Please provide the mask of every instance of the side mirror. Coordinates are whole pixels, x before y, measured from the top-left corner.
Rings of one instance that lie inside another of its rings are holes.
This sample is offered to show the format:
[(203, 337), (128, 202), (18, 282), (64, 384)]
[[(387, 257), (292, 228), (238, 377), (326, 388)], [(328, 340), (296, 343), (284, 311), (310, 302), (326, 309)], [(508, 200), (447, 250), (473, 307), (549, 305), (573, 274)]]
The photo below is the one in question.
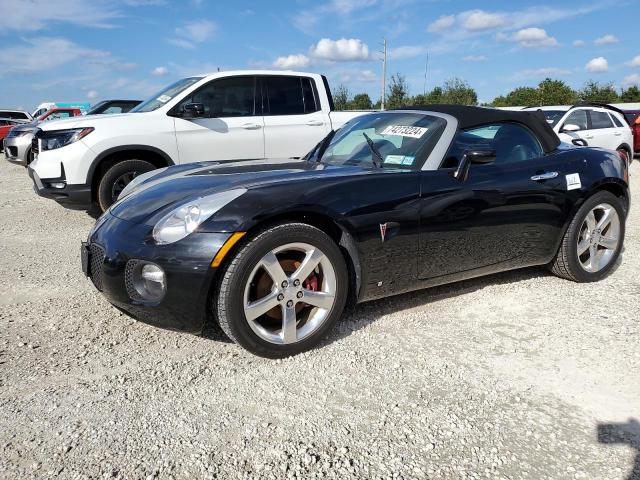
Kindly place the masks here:
[(189, 103), (184, 105), (182, 112), (182, 117), (187, 119), (196, 118), (201, 118), (205, 116), (205, 109), (204, 104), (200, 103)]
[(468, 150), (463, 155), (459, 163), (458, 167), (454, 173), (454, 177), (462, 182), (465, 181), (468, 175), (469, 168), (472, 164), (485, 165), (494, 162), (496, 158), (496, 154), (495, 150)]
[(561, 133), (566, 132), (576, 132), (581, 130), (579, 126), (574, 124), (564, 124), (560, 131)]
[(588, 142), (587, 141), (583, 139), (578, 138), (576, 139), (572, 139), (572, 144), (577, 146), (586, 147), (588, 146)]

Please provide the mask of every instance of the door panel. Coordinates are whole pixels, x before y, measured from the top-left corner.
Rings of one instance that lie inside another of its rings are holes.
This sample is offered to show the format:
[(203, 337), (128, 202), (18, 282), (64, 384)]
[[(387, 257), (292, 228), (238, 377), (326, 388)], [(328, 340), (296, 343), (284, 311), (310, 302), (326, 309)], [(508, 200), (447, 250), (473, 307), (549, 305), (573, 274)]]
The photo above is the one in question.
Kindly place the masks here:
[(187, 119), (176, 117), (175, 124), (176, 139), (181, 163), (201, 161), (255, 159), (264, 158), (264, 123), (260, 108), (256, 106), (256, 77), (248, 76), (246, 77), (233, 77), (214, 80), (201, 88), (180, 104), (179, 109), (187, 103), (202, 103), (205, 108), (205, 118)]
[(619, 131), (615, 127), (607, 112), (595, 110), (591, 110), (589, 113), (590, 117), (590, 128), (589, 132), (592, 138), (589, 142), (590, 146), (605, 148), (615, 150), (620, 143), (620, 137), (615, 135)]
[(266, 158), (299, 158), (305, 156), (330, 130), (331, 126), (329, 116), (320, 109), (319, 100), (314, 88), (313, 80), (305, 77), (266, 76), (261, 78), (262, 82), (263, 102), (265, 115), (264, 119), (265, 153)]

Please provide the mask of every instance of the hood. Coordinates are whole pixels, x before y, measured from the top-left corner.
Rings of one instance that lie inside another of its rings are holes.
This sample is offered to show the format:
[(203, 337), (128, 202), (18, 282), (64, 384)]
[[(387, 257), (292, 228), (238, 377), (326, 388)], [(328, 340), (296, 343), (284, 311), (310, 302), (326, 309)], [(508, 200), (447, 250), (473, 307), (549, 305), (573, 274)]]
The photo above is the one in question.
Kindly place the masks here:
[(129, 194), (111, 207), (110, 212), (115, 216), (124, 220), (153, 225), (160, 217), (179, 205), (203, 196), (231, 189), (240, 188), (252, 189), (274, 184), (291, 183), (338, 176), (344, 177), (371, 173), (370, 169), (357, 166), (337, 166), (297, 160), (270, 160), (269, 163), (244, 161), (234, 162), (210, 162), (185, 165), (167, 168), (155, 176), (148, 177)]
[(67, 129), (81, 127), (93, 127), (95, 128), (104, 122), (109, 122), (118, 121), (123, 117), (136, 114), (126, 113), (121, 114), (99, 115), (83, 115), (62, 119), (42, 122), (37, 125), (44, 131)]

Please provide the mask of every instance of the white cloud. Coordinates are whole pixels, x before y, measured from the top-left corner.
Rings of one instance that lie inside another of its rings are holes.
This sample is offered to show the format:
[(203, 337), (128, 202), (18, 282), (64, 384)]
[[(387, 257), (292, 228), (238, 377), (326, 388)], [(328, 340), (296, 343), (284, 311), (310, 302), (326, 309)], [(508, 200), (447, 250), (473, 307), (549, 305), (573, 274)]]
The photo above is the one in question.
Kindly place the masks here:
[(595, 73), (604, 72), (608, 71), (608, 61), (603, 57), (598, 57), (591, 60), (585, 65), (585, 69), (589, 72)]
[(151, 72), (152, 75), (157, 76), (163, 76), (167, 75), (169, 71), (168, 70), (166, 67), (162, 66), (157, 66), (159, 67), (155, 67)]
[(98, 96), (98, 92), (95, 90), (89, 90), (87, 93), (87, 98), (91, 100), (96, 99)]
[(397, 59), (401, 59), (412, 58), (418, 56), (423, 55), (427, 53), (427, 48), (424, 46), (401, 46), (399, 47), (391, 48), (387, 50), (388, 59), (394, 60)]
[(549, 77), (565, 76), (570, 74), (571, 70), (555, 67), (541, 67), (543, 68), (521, 70), (510, 77), (511, 80), (523, 80), (532, 78), (536, 79), (540, 78)]
[(481, 55), (476, 56), (470, 55), (469, 55), (462, 58), (463, 61), (474, 62), (482, 62), (488, 60), (487, 56)]
[(6, 45), (0, 52), (0, 75), (12, 73), (24, 74), (50, 71), (63, 65), (83, 59), (93, 60), (98, 59), (103, 59), (110, 56), (110, 52), (85, 48), (69, 40), (59, 37), (36, 37), (24, 41), (23, 45)]
[(376, 3), (377, 0), (332, 0), (329, 5), (329, 8), (336, 12), (343, 15), (347, 15), (356, 10), (372, 6)]
[(586, 45), (586, 42), (582, 40), (576, 40), (571, 44), (575, 47), (582, 47)]
[(380, 79), (379, 75), (370, 70), (362, 70), (364, 71), (359, 71), (357, 76), (356, 77), (358, 81), (363, 82), (375, 82), (379, 80)]
[(323, 38), (315, 45), (311, 47), (309, 52), (312, 57), (319, 59), (331, 61), (360, 61), (369, 59), (369, 49), (367, 45), (359, 39), (347, 39), (343, 38), (338, 40), (332, 40), (328, 38)]
[(494, 13), (481, 10), (472, 10), (474, 11), (463, 12), (460, 16), (462, 27), (466, 30), (474, 32), (475, 31), (481, 31), (493, 29), (500, 27), (505, 26), (507, 21), (507, 16), (502, 13)]
[(430, 32), (437, 33), (446, 30), (452, 26), (455, 22), (455, 15), (443, 15), (429, 25), (427, 29)]
[(526, 48), (535, 48), (554, 47), (559, 45), (559, 44), (555, 37), (549, 36), (545, 30), (540, 28), (531, 27), (519, 30), (510, 35), (500, 34), (497, 38), (501, 40), (512, 41), (518, 43), (519, 46)]
[(47, 27), (52, 23), (68, 23), (82, 26), (99, 27), (113, 27), (112, 21), (120, 16), (116, 8), (104, 2), (89, 2), (85, 0), (28, 0), (17, 1), (13, 0), (0, 0), (0, 31), (14, 30), (19, 31), (36, 31)]
[(628, 66), (633, 67), (640, 67), (640, 55), (635, 56), (629, 63), (628, 61)]
[(187, 23), (182, 26), (175, 29), (176, 36), (168, 40), (171, 44), (182, 48), (193, 49), (196, 45), (205, 41), (211, 37), (217, 28), (215, 23), (208, 20), (199, 20), (197, 21)]
[(310, 59), (306, 55), (302, 54), (294, 54), (286, 56), (278, 57), (273, 63), (273, 67), (281, 69), (291, 69), (302, 68), (307, 67), (310, 63)]
[(627, 76), (623, 79), (623, 85), (626, 86), (636, 85), (640, 86), (640, 74), (635, 73)]
[(597, 45), (606, 45), (618, 43), (619, 41), (617, 37), (611, 34), (607, 34), (594, 40), (594, 44)]

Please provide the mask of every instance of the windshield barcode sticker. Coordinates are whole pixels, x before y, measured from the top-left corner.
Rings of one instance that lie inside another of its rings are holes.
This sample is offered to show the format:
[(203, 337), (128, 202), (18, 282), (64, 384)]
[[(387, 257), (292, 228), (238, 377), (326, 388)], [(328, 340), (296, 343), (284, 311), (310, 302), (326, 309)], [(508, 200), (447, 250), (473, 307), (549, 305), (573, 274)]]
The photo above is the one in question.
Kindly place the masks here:
[(394, 135), (406, 137), (417, 138), (421, 137), (428, 131), (427, 127), (404, 126), (400, 125), (389, 125), (380, 133), (383, 135)]
[(158, 97), (157, 96), (157, 100), (161, 102), (161, 103), (165, 103), (172, 99), (171, 98), (171, 97), (167, 95), (162, 95)]

